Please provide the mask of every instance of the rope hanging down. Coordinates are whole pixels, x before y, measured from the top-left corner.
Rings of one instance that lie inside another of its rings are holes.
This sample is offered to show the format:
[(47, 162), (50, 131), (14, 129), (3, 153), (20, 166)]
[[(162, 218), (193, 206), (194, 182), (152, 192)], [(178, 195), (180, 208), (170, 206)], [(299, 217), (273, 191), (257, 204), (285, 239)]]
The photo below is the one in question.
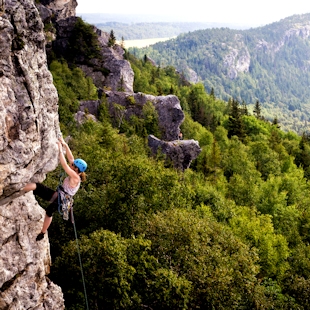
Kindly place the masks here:
[(85, 281), (84, 277), (82, 264), (81, 257), (80, 253), (79, 248), (78, 238), (75, 223), (73, 213), (73, 206), (71, 209), (71, 220), (73, 224), (74, 228), (75, 235), (77, 247), (78, 254), (80, 266), (82, 278), (83, 285), (84, 291), (85, 300), (86, 304), (86, 309), (89, 310), (87, 295)]
[(59, 184), (57, 188), (58, 196), (58, 212), (62, 215), (65, 220), (68, 220), (69, 216), (69, 212), (70, 212), (72, 225), (73, 224), (76, 242), (79, 261), (82, 279), (86, 305), (86, 309), (89, 310), (87, 295), (85, 282), (82, 263), (79, 247), (78, 238), (74, 219), (73, 210), (73, 199), (64, 194), (62, 190), (61, 183), (62, 185), (62, 179), (64, 175), (63, 171), (60, 175), (59, 180)]

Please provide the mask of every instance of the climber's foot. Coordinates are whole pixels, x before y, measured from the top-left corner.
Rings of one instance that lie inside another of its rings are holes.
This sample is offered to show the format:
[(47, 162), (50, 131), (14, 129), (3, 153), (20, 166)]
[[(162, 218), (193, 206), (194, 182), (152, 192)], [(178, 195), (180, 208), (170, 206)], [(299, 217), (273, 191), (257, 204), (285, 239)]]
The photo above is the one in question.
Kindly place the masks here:
[(43, 239), (45, 234), (41, 232), (40, 232), (36, 238), (36, 241), (39, 241)]

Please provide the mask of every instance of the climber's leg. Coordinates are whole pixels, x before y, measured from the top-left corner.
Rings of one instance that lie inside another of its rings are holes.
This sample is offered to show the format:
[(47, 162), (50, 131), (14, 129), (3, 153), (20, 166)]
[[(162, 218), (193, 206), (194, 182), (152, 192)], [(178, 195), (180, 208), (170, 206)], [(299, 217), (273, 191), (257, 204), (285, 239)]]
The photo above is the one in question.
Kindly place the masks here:
[(46, 232), (50, 225), (52, 221), (52, 215), (51, 217), (46, 214), (45, 217), (43, 225), (41, 232), (43, 233), (47, 233)]
[(36, 187), (36, 183), (28, 183), (22, 190), (26, 192), (30, 191), (34, 191), (35, 190), (37, 186)]
[(44, 238), (44, 235), (48, 229), (52, 221), (52, 216), (54, 212), (58, 210), (58, 203), (57, 196), (58, 198), (57, 192), (54, 192), (54, 193), (50, 201), (51, 201), (51, 204), (47, 207), (43, 225), (40, 233), (37, 237), (36, 240), (38, 241)]

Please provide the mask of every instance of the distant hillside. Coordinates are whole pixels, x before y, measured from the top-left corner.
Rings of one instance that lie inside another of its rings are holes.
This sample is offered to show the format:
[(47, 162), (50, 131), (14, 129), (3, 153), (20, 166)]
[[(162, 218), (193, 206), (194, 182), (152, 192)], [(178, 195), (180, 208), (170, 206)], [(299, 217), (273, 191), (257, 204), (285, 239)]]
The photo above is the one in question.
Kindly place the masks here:
[(146, 54), (162, 66), (172, 65), (182, 72), (193, 82), (201, 81), (209, 93), (213, 87), (217, 97), (227, 100), (232, 97), (249, 104), (254, 104), (257, 100), (262, 104), (264, 116), (270, 119), (277, 117), (283, 129), (290, 129), (300, 132), (307, 130), (310, 114), (310, 14), (292, 16), (275, 23), (262, 27), (245, 30), (235, 30), (223, 28), (200, 30), (180, 35), (176, 39), (157, 43), (149, 48), (139, 49), (129, 49), (129, 51), (138, 57), (142, 57)]
[(207, 23), (196, 22), (198, 23), (190, 22), (152, 22), (130, 23), (130, 24), (118, 22), (106, 22), (102, 23), (95, 23), (95, 26), (104, 31), (109, 32), (113, 29), (115, 36), (119, 41), (122, 37), (126, 40), (131, 40), (142, 39), (172, 37), (179, 35), (179, 34), (197, 30), (218, 27), (224, 27), (234, 26), (231, 24)]

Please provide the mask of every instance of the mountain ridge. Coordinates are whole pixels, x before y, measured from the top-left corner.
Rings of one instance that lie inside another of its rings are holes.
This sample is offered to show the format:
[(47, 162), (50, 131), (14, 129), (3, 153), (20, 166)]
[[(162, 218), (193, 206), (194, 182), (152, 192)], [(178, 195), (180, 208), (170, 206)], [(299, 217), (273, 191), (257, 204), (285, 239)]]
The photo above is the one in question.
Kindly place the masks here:
[(307, 107), (310, 96), (309, 86), (310, 76), (310, 14), (291, 16), (274, 23), (261, 27), (244, 30), (235, 30), (227, 28), (219, 28), (200, 30), (180, 35), (175, 39), (157, 43), (149, 47), (140, 49), (132, 48), (128, 50), (139, 58), (146, 54), (154, 60), (159, 66), (173, 65), (190, 79), (194, 72), (209, 93), (213, 88), (216, 96), (225, 100), (233, 97), (240, 101), (244, 101), (252, 106), (257, 100), (262, 103), (265, 114), (269, 120), (277, 116), (284, 130), (293, 130), (297, 132), (303, 132), (308, 124), (310, 117)]

